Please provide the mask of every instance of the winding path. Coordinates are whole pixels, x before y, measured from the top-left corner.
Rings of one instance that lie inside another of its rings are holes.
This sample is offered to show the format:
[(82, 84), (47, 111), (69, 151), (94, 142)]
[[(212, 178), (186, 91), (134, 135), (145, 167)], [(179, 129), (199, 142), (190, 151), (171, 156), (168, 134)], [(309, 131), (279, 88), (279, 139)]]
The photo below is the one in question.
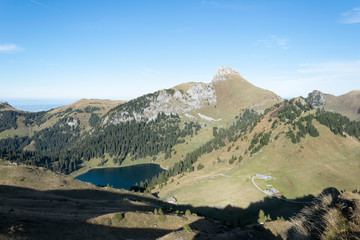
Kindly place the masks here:
[(254, 176), (252, 178), (252, 182), (256, 188), (265, 194), (275, 198), (289, 202), (301, 204), (306, 204), (313, 203), (316, 201), (298, 201), (286, 199), (282, 197), (274, 195), (263, 190), (255, 183), (254, 179), (258, 177)]
[(223, 177), (226, 175), (222, 173), (214, 176), (205, 177), (198, 179), (195, 180), (195, 183), (198, 184), (199, 184), (199, 181), (210, 179), (214, 179), (218, 177)]

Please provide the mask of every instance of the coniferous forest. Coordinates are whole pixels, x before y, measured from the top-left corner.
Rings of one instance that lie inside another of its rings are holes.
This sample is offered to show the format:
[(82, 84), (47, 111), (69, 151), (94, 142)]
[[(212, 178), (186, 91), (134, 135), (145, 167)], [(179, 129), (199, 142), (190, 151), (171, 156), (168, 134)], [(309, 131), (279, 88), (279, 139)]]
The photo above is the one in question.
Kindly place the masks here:
[[(81, 136), (80, 131), (79, 124), (73, 125), (66, 124), (72, 122), (73, 118), (63, 118), (51, 128), (46, 128), (36, 133), (31, 138), (27, 137), (22, 137), (8, 138), (0, 140), (0, 146), (2, 158), (18, 162), (45, 167), (58, 172), (69, 173), (78, 169), (79, 164), (92, 158), (105, 156), (103, 154), (109, 154), (113, 159), (114, 163), (120, 165), (125, 158), (129, 157), (133, 160), (164, 153), (166, 159), (172, 156), (172, 147), (177, 144), (184, 142), (183, 137), (196, 135), (201, 127), (198, 123), (192, 122), (186, 122), (180, 129), (180, 120), (179, 116), (174, 114), (168, 115), (160, 112), (155, 120), (147, 121), (134, 121), (122, 122), (117, 124), (99, 125), (91, 131)], [(36, 151), (23, 151), (21, 150), (33, 141)]]

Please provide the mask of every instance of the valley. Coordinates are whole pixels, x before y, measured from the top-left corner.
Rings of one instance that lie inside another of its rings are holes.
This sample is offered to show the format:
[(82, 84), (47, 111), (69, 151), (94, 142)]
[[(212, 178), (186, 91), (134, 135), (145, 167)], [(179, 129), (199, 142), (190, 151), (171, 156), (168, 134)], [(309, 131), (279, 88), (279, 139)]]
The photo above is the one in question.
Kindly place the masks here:
[[(307, 205), (315, 203), (318, 197), (336, 189), (355, 194), (360, 185), (357, 180), (360, 169), (360, 123), (355, 111), (360, 105), (356, 91), (339, 97), (330, 97), (318, 91), (311, 92), (308, 98), (298, 97), (286, 101), (272, 92), (256, 87), (242, 77), (237, 70), (227, 67), (220, 67), (210, 83), (187, 83), (141, 96), (128, 101), (90, 100), (83, 99), (70, 105), (44, 112), (32, 113), (19, 111), (2, 102), (0, 109), (0, 161), (2, 165), (1, 185), (6, 196), (3, 202), (17, 209), (22, 207), (13, 204), (23, 191), (27, 194), (24, 198), (32, 206), (45, 199), (55, 202), (54, 194), (64, 199), (64, 204), (58, 204), (69, 214), (71, 207), (84, 201), (86, 211), (76, 209), (71, 216), (58, 215), (68, 223), (79, 220), (79, 234), (85, 234), (91, 224), (108, 226), (104, 229), (90, 233), (100, 239), (104, 230), (111, 239), (113, 229), (129, 237), (140, 227), (145, 232), (138, 235), (140, 239), (151, 233), (154, 238), (168, 235), (170, 240), (175, 233), (189, 239), (195, 236), (227, 238), (242, 236), (252, 232), (261, 240), (262, 233), (255, 227), (261, 209), (276, 221), (265, 224), (267, 236), (279, 226), (282, 230), (278, 234), (285, 236), (293, 225), (292, 219)], [(102, 168), (106, 170), (150, 163), (159, 165), (164, 170), (141, 181), (136, 192), (111, 188), (112, 182), (99, 184), (107, 187), (97, 187), (74, 179)], [(168, 211), (166, 224), (152, 215), (155, 208), (162, 208)], [(37, 218), (43, 225), (44, 214), (54, 207), (53, 203), (46, 204)], [(281, 197), (273, 196), (265, 190), (272, 187), (281, 192)], [(271, 180), (265, 182), (254, 178), (258, 174), (272, 176)], [(16, 224), (19, 214), (11, 216), (12, 228), (21, 229)], [(171, 197), (177, 198), (176, 206), (169, 205), (166, 201)], [(34, 229), (40, 239), (47, 235), (40, 229)], [(113, 199), (142, 199), (129, 204), (124, 200), (117, 200), (113, 203)], [(183, 216), (187, 208), (198, 215)], [(27, 235), (19, 230), (15, 230), (20, 238)], [(116, 221), (116, 214), (121, 211), (121, 220)], [(54, 186), (47, 187), (45, 182), (53, 182)], [(33, 214), (31, 209), (24, 209), (29, 213), (26, 218)], [(87, 189), (85, 195), (79, 193), (80, 189)], [(197, 230), (188, 232), (186, 225)], [(162, 229), (158, 231), (153, 230), (155, 225)], [(225, 225), (227, 230), (220, 234)], [(214, 222), (222, 223), (214, 227)], [(57, 209), (52, 216), (59, 214)], [(100, 203), (106, 203), (105, 209)]]
[(334, 1), (239, 0), (123, 1), (114, 0), (102, 1), (1, 0), (0, 8), (0, 240), (101, 240), (106, 239), (141, 240), (360, 240), (360, 0)]

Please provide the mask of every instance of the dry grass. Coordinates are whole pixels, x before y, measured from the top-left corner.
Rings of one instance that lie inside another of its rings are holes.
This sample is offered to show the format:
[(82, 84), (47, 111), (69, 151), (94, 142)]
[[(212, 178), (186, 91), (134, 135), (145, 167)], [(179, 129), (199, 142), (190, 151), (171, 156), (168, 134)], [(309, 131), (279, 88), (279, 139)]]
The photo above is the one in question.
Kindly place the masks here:
[(358, 113), (359, 105), (360, 91), (356, 90), (339, 96), (330, 95), (325, 95), (326, 102), (325, 105), (325, 109), (328, 111), (334, 111), (342, 114), (348, 117), (352, 120), (356, 120), (358, 121), (360, 120), (360, 116)]
[(335, 240), (360, 239), (360, 208), (359, 194), (354, 194), (352, 198), (343, 194), (339, 196), (328, 194), (322, 194), (313, 205), (304, 208), (296, 217), (291, 219), (293, 226), (290, 232), (291, 239), (312, 239)]
[[(206, 231), (210, 231), (215, 227), (211, 222), (200, 216), (169, 213), (160, 216), (153, 213), (155, 208), (161, 208), (165, 203), (150, 195), (130, 192), (125, 190), (102, 188), (76, 180), (62, 174), (57, 174), (44, 169), (26, 166), (0, 166), (0, 190), (1, 194), (0, 205), (0, 239), (103, 239), (155, 239), (182, 229), (185, 224), (189, 225), (206, 222)], [(184, 231), (178, 236), (195, 236), (196, 232), (189, 235)]]

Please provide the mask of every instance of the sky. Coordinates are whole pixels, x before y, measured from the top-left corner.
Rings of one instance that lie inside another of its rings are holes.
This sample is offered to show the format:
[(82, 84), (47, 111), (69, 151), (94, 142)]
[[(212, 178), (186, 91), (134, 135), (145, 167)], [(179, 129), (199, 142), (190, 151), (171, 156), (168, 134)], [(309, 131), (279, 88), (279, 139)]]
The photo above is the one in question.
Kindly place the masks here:
[(211, 82), (217, 68), (221, 66), (236, 68), (244, 78), (255, 85), (272, 91), (284, 98), (305, 96), (314, 89), (336, 95), (344, 94), (352, 90), (360, 90), (360, 0), (337, 1), (333, 0), (302, 1), (274, 0), (221, 0), (173, 0), (169, 1), (147, 0), (0, 0), (0, 101), (16, 102), (22, 104), (33, 102), (50, 104), (73, 101), (84, 98), (127, 100), (161, 89), (169, 88), (184, 82)]

